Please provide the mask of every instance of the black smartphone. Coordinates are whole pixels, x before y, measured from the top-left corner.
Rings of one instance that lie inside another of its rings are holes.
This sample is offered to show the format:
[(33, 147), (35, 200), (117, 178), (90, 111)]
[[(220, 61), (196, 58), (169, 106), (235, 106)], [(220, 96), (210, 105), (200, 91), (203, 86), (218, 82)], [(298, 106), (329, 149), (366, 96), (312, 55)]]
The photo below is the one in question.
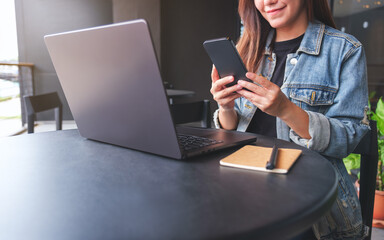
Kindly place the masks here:
[(221, 38), (204, 41), (203, 45), (211, 60), (215, 66), (219, 74), (220, 78), (223, 78), (227, 76), (234, 76), (234, 81), (231, 83), (226, 85), (227, 87), (232, 86), (236, 84), (238, 80), (243, 80), (253, 82), (246, 77), (247, 70), (238, 52), (234, 43), (230, 38), (226, 37), (227, 38)]

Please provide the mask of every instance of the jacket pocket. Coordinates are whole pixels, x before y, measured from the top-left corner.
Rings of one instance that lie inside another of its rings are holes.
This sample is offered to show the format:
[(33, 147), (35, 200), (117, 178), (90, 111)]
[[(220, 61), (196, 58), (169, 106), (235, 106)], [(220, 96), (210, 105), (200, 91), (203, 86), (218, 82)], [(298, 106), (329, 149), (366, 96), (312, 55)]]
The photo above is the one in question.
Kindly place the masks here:
[(317, 85), (309, 85), (307, 86), (296, 86), (290, 89), (289, 96), (292, 102), (301, 108), (305, 110), (322, 113), (324, 114), (330, 106), (334, 103), (334, 99), (337, 93), (337, 89), (331, 88), (325, 86)]

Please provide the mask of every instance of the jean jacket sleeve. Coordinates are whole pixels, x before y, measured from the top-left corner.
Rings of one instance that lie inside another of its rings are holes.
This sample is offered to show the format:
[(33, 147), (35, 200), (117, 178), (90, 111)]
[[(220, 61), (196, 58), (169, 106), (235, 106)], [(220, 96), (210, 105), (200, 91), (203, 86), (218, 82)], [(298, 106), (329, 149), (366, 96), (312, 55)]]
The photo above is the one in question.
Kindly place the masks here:
[(367, 118), (368, 92), (367, 84), (366, 61), (363, 47), (361, 46), (353, 48), (346, 54), (342, 62), (339, 81), (340, 83), (338, 92), (333, 103), (324, 114), (316, 112), (307, 111), (309, 118), (309, 131), (311, 139), (304, 139), (299, 137), (294, 131), (290, 130), (290, 139), (298, 144), (319, 152), (326, 156), (341, 158), (345, 157), (352, 152), (362, 138), (369, 129), (369, 123)]

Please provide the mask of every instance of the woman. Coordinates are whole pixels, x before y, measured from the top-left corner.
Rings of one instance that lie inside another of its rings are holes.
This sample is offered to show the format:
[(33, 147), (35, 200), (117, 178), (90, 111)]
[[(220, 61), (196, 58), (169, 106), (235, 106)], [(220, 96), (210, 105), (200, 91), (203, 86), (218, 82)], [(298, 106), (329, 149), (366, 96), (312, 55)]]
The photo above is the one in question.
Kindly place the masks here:
[(341, 159), (352, 152), (362, 137), (369, 129), (366, 114), (368, 100), (365, 55), (362, 45), (354, 37), (336, 30), (328, 4), (326, 0), (239, 0), (239, 13), (244, 25), (244, 32), (236, 46), (248, 70), (247, 77), (261, 86), (241, 80), (231, 88), (224, 85), (234, 81), (233, 77), (219, 78), (217, 70), (213, 67), (211, 92), (220, 107), (213, 116), (216, 127), (233, 130), (252, 132), (272, 136), (299, 144), (324, 155), (333, 165), (339, 177), (338, 197), (330, 212), (321, 218), (312, 228), (317, 239), (363, 239), (367, 234), (368, 228), (362, 224), (360, 206), (355, 190)]

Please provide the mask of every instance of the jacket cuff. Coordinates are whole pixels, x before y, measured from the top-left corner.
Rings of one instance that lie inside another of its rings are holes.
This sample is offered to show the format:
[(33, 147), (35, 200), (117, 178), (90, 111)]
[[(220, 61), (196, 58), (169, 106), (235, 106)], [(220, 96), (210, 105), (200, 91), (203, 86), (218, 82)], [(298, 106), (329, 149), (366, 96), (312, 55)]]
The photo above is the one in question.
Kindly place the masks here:
[(220, 129), (221, 127), (219, 120), (219, 109), (218, 109), (214, 112), (213, 116), (213, 120), (215, 127), (215, 128)]
[(307, 147), (309, 149), (319, 152), (323, 152), (328, 147), (330, 140), (330, 124), (328, 119), (322, 114), (310, 111), (306, 111), (309, 117), (309, 133), (312, 139), (306, 139), (302, 138), (298, 135), (291, 129), (290, 132), (290, 139), (297, 144)]

